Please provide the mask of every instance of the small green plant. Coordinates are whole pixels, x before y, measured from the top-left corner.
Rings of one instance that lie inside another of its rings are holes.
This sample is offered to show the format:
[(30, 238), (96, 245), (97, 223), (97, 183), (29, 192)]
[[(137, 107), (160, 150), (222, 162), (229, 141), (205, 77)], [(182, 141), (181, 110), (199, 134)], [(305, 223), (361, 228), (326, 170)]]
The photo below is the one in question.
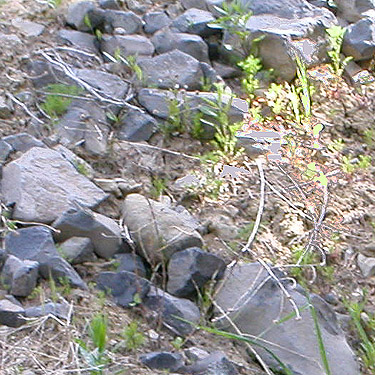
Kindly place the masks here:
[(152, 177), (152, 185), (151, 194), (154, 199), (159, 199), (160, 197), (166, 189), (166, 183), (167, 183), (165, 179), (157, 177)]
[(90, 173), (87, 167), (84, 163), (77, 162), (76, 164), (75, 162), (75, 167), (77, 171), (81, 174), (85, 176), (89, 176), (90, 174)]
[(331, 69), (333, 73), (340, 77), (342, 74), (346, 65), (353, 58), (350, 56), (342, 59), (340, 54), (341, 52), (344, 35), (346, 31), (344, 27), (338, 26), (333, 26), (325, 30), (328, 36), (328, 40), (331, 48), (331, 50), (327, 52), (331, 60)]
[(295, 55), (295, 59), (297, 64), (297, 77), (299, 82), (299, 86), (297, 90), (303, 109), (305, 118), (310, 118), (311, 114), (312, 99), (312, 95), (314, 90), (314, 88), (310, 83), (307, 76), (307, 72), (305, 64), (301, 60), (298, 55)]
[(48, 7), (49, 5), (50, 7), (55, 9), (61, 5), (62, 4), (62, 0), (47, 0)]
[(357, 164), (358, 168), (362, 169), (366, 169), (370, 167), (371, 165), (371, 160), (372, 160), (371, 156), (365, 155), (360, 155), (358, 156), (359, 160)]
[(92, 31), (93, 31), (92, 23), (91, 22), (90, 18), (88, 14), (85, 14), (84, 18), (83, 20), (85, 25)]
[(261, 59), (251, 54), (244, 59), (236, 64), (242, 69), (244, 73), (244, 77), (241, 82), (242, 88), (247, 95), (248, 95), (250, 99), (254, 99), (254, 93), (259, 87), (259, 81), (256, 77), (257, 73), (262, 70), (262, 66)]
[(143, 345), (145, 341), (145, 337), (143, 333), (139, 331), (138, 321), (133, 320), (133, 321), (129, 323), (129, 324), (123, 331), (121, 335), (123, 337), (125, 344), (126, 348), (130, 351), (135, 350), (142, 346)]
[(346, 173), (350, 174), (354, 172), (356, 168), (356, 165), (353, 163), (351, 158), (345, 155), (342, 158), (342, 170)]
[(181, 337), (177, 336), (171, 343), (172, 346), (177, 350), (181, 350), (181, 349), (183, 346), (186, 340), (185, 340)]
[(327, 147), (329, 151), (334, 153), (335, 152), (339, 152), (343, 150), (345, 146), (344, 141), (340, 138), (332, 141)]
[(75, 86), (71, 86), (63, 84), (51, 84), (47, 86), (46, 90), (48, 93), (45, 100), (41, 105), (41, 107), (47, 114), (47, 115), (53, 119), (55, 119), (64, 114), (74, 98), (70, 97), (79, 95), (82, 91), (79, 87)]
[(247, 224), (243, 227), (239, 229), (237, 234), (237, 238), (243, 241), (247, 241), (250, 235), (253, 230), (254, 226), (254, 222), (250, 222), (252, 223)]
[(44, 291), (42, 285), (37, 285), (39, 286), (35, 287), (31, 293), (31, 294), (26, 298), (30, 300), (39, 299), (40, 302), (41, 300), (41, 304), (44, 300)]
[(375, 143), (375, 130), (373, 129), (368, 129), (364, 132), (363, 136), (365, 143), (372, 148), (374, 147)]
[(143, 81), (144, 78), (142, 69), (141, 68), (138, 64), (137, 61), (137, 57), (133, 55), (130, 55), (125, 58), (121, 58), (122, 61), (134, 72), (136, 76), (139, 81)]

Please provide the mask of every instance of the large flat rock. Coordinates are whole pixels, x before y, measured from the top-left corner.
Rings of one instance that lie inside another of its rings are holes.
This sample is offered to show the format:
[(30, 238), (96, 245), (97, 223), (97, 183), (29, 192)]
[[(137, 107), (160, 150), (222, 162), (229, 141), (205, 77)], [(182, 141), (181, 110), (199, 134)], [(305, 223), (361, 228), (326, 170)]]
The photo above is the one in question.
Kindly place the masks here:
[(44, 223), (50, 223), (57, 219), (62, 213), (71, 207), (72, 202), (76, 201), (83, 205), (91, 208), (96, 206), (102, 201), (107, 198), (107, 194), (76, 170), (72, 164), (59, 153), (50, 149), (34, 147), (17, 159), (6, 165), (3, 170), (2, 193), (5, 203), (15, 203), (13, 217), (20, 220)]

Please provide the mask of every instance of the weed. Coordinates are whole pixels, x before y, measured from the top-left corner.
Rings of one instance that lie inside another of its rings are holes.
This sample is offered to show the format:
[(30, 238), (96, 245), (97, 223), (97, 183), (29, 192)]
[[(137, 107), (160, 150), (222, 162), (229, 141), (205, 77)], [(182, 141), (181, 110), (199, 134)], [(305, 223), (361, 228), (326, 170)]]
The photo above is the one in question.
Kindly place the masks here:
[(76, 170), (81, 174), (85, 176), (89, 176), (90, 174), (90, 172), (86, 165), (84, 163), (76, 162), (75, 165)]
[(129, 323), (129, 324), (123, 331), (121, 335), (123, 338), (125, 342), (126, 348), (131, 351), (137, 349), (143, 345), (145, 341), (145, 337), (143, 333), (139, 331), (138, 322), (134, 320), (133, 321)]
[(340, 77), (342, 74), (346, 65), (353, 58), (350, 56), (342, 59), (340, 54), (341, 52), (344, 35), (346, 31), (344, 27), (338, 26), (333, 26), (325, 30), (328, 36), (328, 40), (331, 48), (331, 50), (327, 52), (331, 60), (331, 65), (330, 67), (333, 73)]
[(166, 187), (167, 182), (165, 179), (157, 177), (152, 177), (152, 188), (150, 193), (154, 199), (159, 199), (160, 197), (166, 189), (167, 185)]
[(27, 298), (27, 299), (31, 300), (38, 299), (42, 302), (44, 299), (44, 291), (42, 285), (37, 285), (39, 286), (35, 287), (31, 293)]
[(327, 146), (328, 150), (332, 152), (339, 152), (343, 150), (345, 146), (344, 141), (340, 138), (336, 140), (335, 140)]
[(342, 169), (345, 173), (349, 173), (349, 174), (353, 173), (356, 168), (355, 164), (353, 164), (352, 159), (349, 157), (344, 155), (342, 158)]
[(375, 130), (373, 129), (367, 129), (364, 133), (363, 135), (365, 143), (369, 146), (372, 147), (375, 145)]
[(185, 341), (182, 337), (177, 336), (171, 343), (172, 346), (177, 350), (181, 350), (181, 349), (185, 343), (186, 339)]
[(47, 0), (48, 7), (49, 5), (50, 7), (55, 9), (61, 5), (62, 4), (62, 0)]
[(143, 81), (144, 75), (143, 77), (143, 72), (139, 65), (137, 63), (137, 57), (133, 55), (130, 55), (125, 58), (120, 57), (121, 61), (122, 61), (134, 72), (136, 76), (139, 81)]
[(261, 59), (251, 54), (242, 61), (238, 62), (237, 64), (243, 71), (245, 75), (241, 82), (242, 87), (246, 94), (252, 99), (254, 98), (254, 93), (259, 87), (259, 80), (255, 78), (256, 74), (262, 70), (262, 66)]
[(84, 21), (83, 19), (85, 25), (91, 30), (93, 31), (92, 23), (91, 22), (90, 18), (88, 14), (85, 14), (84, 19)]
[(250, 222), (252, 223), (247, 224), (243, 227), (239, 229), (237, 234), (237, 238), (243, 241), (247, 241), (247, 240), (252, 232), (254, 227), (255, 222)]
[(275, 115), (279, 115), (281, 113), (285, 106), (286, 92), (284, 88), (281, 84), (271, 83), (269, 88), (268, 89), (265, 94), (267, 101), (268, 106), (270, 106), (272, 110)]
[(350, 174), (354, 172), (355, 170), (360, 169), (366, 169), (370, 167), (371, 165), (371, 160), (372, 160), (371, 156), (363, 155), (359, 155), (357, 160), (355, 163), (355, 159), (351, 159), (351, 157), (347, 156), (343, 155), (345, 156), (342, 156), (342, 168), (344, 172)]
[(46, 89), (49, 93), (46, 97), (45, 102), (41, 104), (41, 108), (53, 119), (55, 119), (65, 113), (68, 107), (71, 103), (73, 99), (68, 96), (75, 96), (79, 95), (82, 91), (79, 87), (75, 86), (71, 86), (63, 84), (49, 84)]
[(359, 160), (357, 164), (358, 168), (362, 169), (366, 169), (370, 167), (371, 165), (371, 160), (372, 160), (371, 156), (365, 155), (360, 155), (358, 156)]
[(311, 99), (313, 92), (314, 87), (310, 83), (307, 76), (307, 72), (305, 64), (301, 60), (296, 54), (295, 58), (297, 65), (297, 75), (299, 83), (299, 88), (297, 91), (304, 110), (304, 115), (306, 118), (310, 118), (311, 114), (312, 99)]
[(204, 130), (202, 122), (203, 115), (201, 112), (197, 112), (193, 117), (192, 122), (192, 126), (190, 132), (191, 136), (195, 139), (202, 139), (203, 133), (204, 135)]

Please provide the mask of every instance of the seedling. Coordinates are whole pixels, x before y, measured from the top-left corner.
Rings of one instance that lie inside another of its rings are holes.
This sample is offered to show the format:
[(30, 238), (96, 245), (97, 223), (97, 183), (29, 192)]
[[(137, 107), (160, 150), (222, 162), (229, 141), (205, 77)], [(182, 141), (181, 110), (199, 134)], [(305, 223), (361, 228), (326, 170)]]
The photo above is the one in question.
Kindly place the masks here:
[(123, 338), (125, 342), (126, 348), (130, 351), (136, 350), (137, 349), (143, 345), (145, 341), (145, 337), (143, 333), (139, 331), (138, 321), (133, 320), (123, 331), (121, 335)]

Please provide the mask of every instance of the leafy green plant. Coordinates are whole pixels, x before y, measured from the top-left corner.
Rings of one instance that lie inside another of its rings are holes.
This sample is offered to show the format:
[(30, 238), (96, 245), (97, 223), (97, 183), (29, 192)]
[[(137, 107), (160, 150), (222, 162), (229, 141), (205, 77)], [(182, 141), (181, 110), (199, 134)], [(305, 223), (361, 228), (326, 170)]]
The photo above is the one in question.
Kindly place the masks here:
[(181, 350), (181, 349), (185, 343), (187, 341), (185, 340), (181, 337), (177, 336), (171, 343), (172, 346), (177, 350)]
[(365, 143), (369, 146), (373, 148), (375, 144), (375, 130), (373, 129), (367, 129), (363, 134), (363, 136)]
[(65, 113), (68, 107), (71, 103), (73, 99), (69, 96), (75, 96), (79, 95), (82, 91), (79, 87), (62, 84), (51, 84), (47, 86), (46, 90), (48, 93), (45, 100), (41, 105), (41, 107), (53, 120)]
[(346, 31), (343, 27), (335, 25), (325, 30), (326, 31), (331, 49), (327, 53), (331, 60), (331, 69), (339, 78), (342, 74), (346, 65), (353, 58), (350, 56), (342, 59), (340, 54), (341, 52), (344, 35)]
[(259, 80), (255, 77), (258, 72), (262, 70), (263, 66), (262, 67), (261, 59), (250, 54), (243, 60), (236, 64), (243, 70), (245, 77), (242, 79), (241, 84), (244, 91), (249, 97), (250, 99), (254, 98), (254, 94), (255, 90), (259, 88)]
[(307, 72), (305, 64), (301, 60), (298, 55), (295, 55), (295, 59), (297, 64), (297, 76), (299, 83), (299, 87), (297, 90), (304, 112), (305, 118), (310, 118), (311, 114), (312, 100), (312, 96), (314, 88), (310, 83), (307, 76)]
[(49, 5), (50, 7), (55, 9), (61, 5), (62, 4), (62, 0), (47, 0), (48, 7)]
[(124, 328), (121, 335), (123, 337), (125, 344), (126, 348), (131, 351), (137, 349), (143, 345), (145, 341), (145, 337), (143, 333), (139, 331), (138, 321), (133, 320), (133, 321), (129, 323), (127, 327)]
[(334, 152), (339, 152), (343, 150), (345, 146), (344, 141), (340, 138), (332, 141), (327, 147), (329, 151)]
[(365, 155), (360, 155), (358, 156), (359, 160), (357, 164), (358, 168), (362, 169), (366, 169), (370, 167), (371, 165), (371, 160), (372, 160), (371, 156)]
[(372, 160), (371, 156), (365, 155), (360, 155), (358, 156), (358, 160), (356, 162), (349, 156), (344, 155), (343, 157), (342, 155), (342, 167), (343, 171), (350, 174), (354, 172), (355, 170), (360, 169), (366, 169), (370, 167), (371, 165), (371, 160)]
[(152, 188), (150, 193), (154, 199), (159, 199), (160, 197), (166, 189), (167, 183), (165, 179), (157, 177), (152, 177)]
[(89, 176), (90, 174), (90, 173), (87, 167), (84, 163), (81, 163), (77, 162), (76, 164), (75, 162), (75, 167), (77, 171), (81, 174), (85, 176)]
[(342, 168), (345, 173), (349, 173), (349, 174), (353, 173), (356, 168), (356, 165), (353, 163), (351, 158), (345, 155), (342, 158)]

